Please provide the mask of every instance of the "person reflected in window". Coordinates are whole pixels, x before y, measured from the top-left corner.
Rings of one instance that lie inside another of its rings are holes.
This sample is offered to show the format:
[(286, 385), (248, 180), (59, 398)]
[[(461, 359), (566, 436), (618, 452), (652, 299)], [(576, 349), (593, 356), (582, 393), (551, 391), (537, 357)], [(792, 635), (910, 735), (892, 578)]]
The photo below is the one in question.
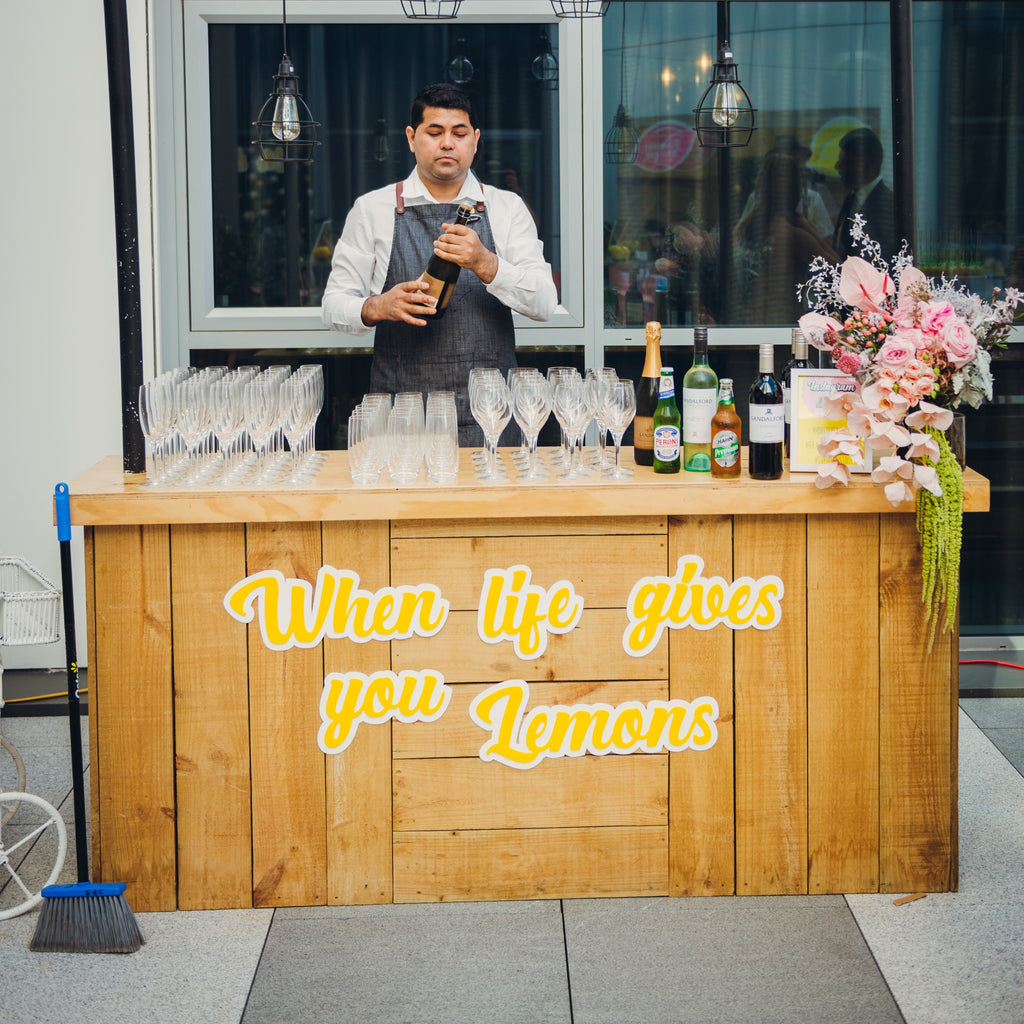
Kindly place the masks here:
[[(444, 82), (424, 88), (414, 100), (406, 136), (416, 165), (405, 180), (358, 197), (336, 245), (322, 303), (322, 320), (327, 327), (361, 336), (375, 329), (370, 385), (373, 392), (454, 391), (458, 408), (460, 445), (479, 443), (481, 436), (468, 407), (468, 375), (472, 367), (498, 367), (503, 373), (516, 364), (512, 310), (538, 321), (549, 320), (557, 304), (556, 289), (532, 215), (523, 200), (513, 192), (482, 184), (471, 169), (481, 135), (468, 93)], [(426, 294), (428, 283), (420, 276), (434, 253), (463, 268), (443, 318), (435, 318), (434, 299)], [(470, 225), (454, 224), (459, 202), (471, 201), (478, 211)]]
[(840, 143), (840, 152), (835, 169), (848, 192), (837, 217), (833, 245), (840, 259), (860, 254), (852, 238), (853, 217), (859, 212), (864, 218), (866, 230), (871, 239), (879, 244), (882, 255), (886, 260), (891, 259), (897, 250), (895, 232), (893, 191), (882, 181), (883, 147), (875, 133), (867, 128), (857, 128), (845, 135)]
[(748, 322), (794, 324), (804, 310), (796, 297), (796, 284), (806, 280), (810, 263), (817, 255), (834, 262), (837, 256), (831, 245), (816, 232), (812, 223), (799, 211), (803, 185), (800, 167), (790, 156), (777, 152), (768, 154), (758, 177), (755, 202), (748, 216), (736, 226), (736, 252), (739, 263), (740, 299)]
[(695, 324), (711, 325), (717, 322), (719, 245), (717, 236), (703, 228), (693, 220), (683, 220), (669, 228), (666, 233), (663, 253), (653, 264), (656, 273), (667, 278), (670, 323), (679, 325), (691, 322)]
[[(807, 162), (811, 155), (811, 149), (803, 145), (793, 136), (782, 136), (777, 139), (767, 155), (779, 155), (791, 158), (800, 170), (801, 182), (801, 190), (796, 212), (807, 219), (817, 234), (824, 239), (832, 239), (834, 226), (823, 195), (814, 187)], [(756, 188), (748, 197), (739, 224), (743, 225), (752, 212), (757, 200)]]

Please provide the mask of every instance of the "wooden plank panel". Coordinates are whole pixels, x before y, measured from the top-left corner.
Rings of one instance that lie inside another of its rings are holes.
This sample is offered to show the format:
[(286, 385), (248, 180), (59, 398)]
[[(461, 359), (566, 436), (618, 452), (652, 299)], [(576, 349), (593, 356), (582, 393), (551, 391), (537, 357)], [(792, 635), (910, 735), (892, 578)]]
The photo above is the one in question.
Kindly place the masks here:
[[(878, 651), (878, 516), (808, 517), (807, 534), (808, 623), (808, 826), (809, 892), (814, 893), (870, 892), (878, 889), (878, 698), (879, 676)], [(852, 572), (847, 552), (856, 552), (856, 570)], [(838, 615), (849, 623), (837, 636)], [(851, 619), (840, 609), (859, 610)]]
[[(779, 576), (785, 586), (780, 624), (769, 630), (746, 629), (735, 632), (736, 833), (736, 890), (738, 894), (791, 894), (807, 892), (806, 613), (805, 516), (737, 517), (734, 521), (734, 571), (737, 577)], [(821, 642), (832, 643), (832, 637), (820, 637)]]
[(665, 516), (622, 516), (582, 517), (540, 517), (528, 519), (511, 519), (491, 518), (471, 520), (462, 519), (406, 520), (393, 521), (391, 525), (392, 538), (447, 537), (499, 537), (604, 535), (625, 534), (665, 534), (667, 520)]
[[(327, 867), (328, 903), (342, 905), (388, 903), (392, 898), (392, 816), (391, 725), (361, 725), (348, 748), (326, 758), (327, 786)], [(374, 592), (389, 584), (388, 552), (389, 548), (388, 524), (375, 522), (323, 523), (322, 532), (324, 564), (355, 569), (360, 574), (361, 586)], [(324, 673), (360, 671), (368, 674), (390, 668), (390, 643), (384, 642), (355, 643), (348, 640), (327, 639), (324, 643)]]
[(881, 630), (880, 635), (880, 802), (881, 808), (880, 859), (881, 891), (948, 891), (955, 882), (957, 857), (952, 821), (955, 798), (952, 787), (956, 748), (951, 695), (951, 636), (945, 633), (936, 636), (933, 649), (929, 654), (921, 599), (921, 558), (914, 520), (896, 515), (881, 516), (880, 551)]
[(534, 660), (519, 660), (509, 640), (487, 645), (478, 638), (476, 611), (452, 612), (440, 633), (430, 638), (413, 637), (392, 643), (392, 668), (395, 672), (433, 668), (439, 670), (448, 682), (490, 682), (517, 677), (526, 681), (563, 679), (591, 680), (667, 678), (667, 640), (663, 639), (651, 654), (643, 658), (633, 658), (624, 651), (621, 640), (627, 621), (623, 609), (584, 609), (578, 625), (568, 634), (550, 636), (544, 654)]
[[(317, 745), (320, 694), (323, 686), (323, 648), (276, 651), (264, 647), (257, 622), (248, 626), (253, 815), (253, 906), (316, 905), (326, 903), (326, 850), (325, 757)], [(320, 526), (312, 523), (258, 524), (247, 525), (247, 574), (275, 568), (286, 576), (314, 581), (321, 562)]]
[(663, 827), (646, 827), (515, 830), (397, 833), (394, 841), (395, 903), (615, 896), (665, 895), (667, 891), (667, 830)]
[[(433, 723), (392, 723), (392, 739), (395, 758), (476, 757), (490, 735), (473, 722), (469, 715), (469, 705), (489, 684), (453, 684), (453, 693), (445, 714)], [(606, 703), (613, 706), (628, 701), (666, 700), (669, 688), (664, 680), (615, 680), (602, 682), (534, 682), (529, 685), (530, 695), (526, 710), (540, 706)]]
[(394, 762), (394, 831), (408, 831), (627, 825), (663, 825), (667, 819), (667, 754), (636, 754), (549, 759), (529, 769), (517, 769), (473, 758), (415, 759)]
[(451, 603), (451, 609), (476, 610), (481, 602), (485, 571), (489, 569), (506, 569), (514, 565), (526, 565), (531, 571), (530, 584), (547, 589), (562, 580), (568, 580), (589, 608), (624, 608), (635, 581), (648, 572), (662, 572), (666, 561), (666, 538), (660, 535), (505, 538), (400, 539), (392, 542), (392, 577), (396, 584), (435, 583)]
[(244, 908), (252, 906), (252, 856), (247, 651), (245, 630), (224, 612), (223, 597), (232, 585), (245, 577), (245, 529), (240, 524), (171, 526), (171, 596), (174, 634), (175, 754), (178, 812), (178, 880), (180, 909)]
[[(735, 890), (733, 666), (733, 631), (723, 624), (710, 630), (676, 629), (669, 634), (670, 694), (673, 699), (691, 700), (704, 695), (713, 697), (719, 704), (718, 739), (711, 749), (700, 751), (684, 751), (670, 754), (670, 894), (679, 896), (732, 894)], [(705, 574), (732, 580), (732, 517), (689, 517), (669, 520), (669, 573), (673, 573), (681, 555), (698, 554), (705, 560)]]
[(98, 804), (103, 875), (96, 880), (126, 882), (126, 897), (135, 912), (163, 911), (176, 909), (176, 868), (172, 669), (168, 527), (97, 527), (94, 533), (96, 642), (90, 658), (96, 674), (90, 680), (90, 716), (95, 714), (98, 743), (93, 769), (99, 772)]
[[(84, 571), (85, 577), (87, 650), (91, 656), (87, 679), (89, 690), (86, 707), (89, 746), (88, 757), (90, 766), (99, 766), (99, 755), (97, 721), (100, 695), (98, 683), (99, 668), (95, 653), (97, 649), (96, 627), (94, 527), (85, 527), (83, 531), (84, 539)], [(91, 826), (91, 867), (92, 877), (98, 879), (103, 878), (100, 814), (99, 783), (99, 770), (90, 770), (88, 774)]]

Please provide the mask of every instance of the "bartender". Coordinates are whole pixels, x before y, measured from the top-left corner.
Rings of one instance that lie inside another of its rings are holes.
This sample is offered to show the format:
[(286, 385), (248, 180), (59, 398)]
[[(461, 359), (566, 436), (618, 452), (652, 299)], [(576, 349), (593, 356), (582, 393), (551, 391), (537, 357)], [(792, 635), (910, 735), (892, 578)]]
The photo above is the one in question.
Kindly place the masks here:
[[(524, 201), (514, 193), (482, 184), (471, 170), (481, 135), (467, 93), (453, 85), (441, 84), (426, 87), (414, 100), (406, 135), (416, 166), (404, 181), (369, 192), (356, 199), (335, 249), (322, 304), (323, 321), (329, 328), (359, 335), (375, 330), (370, 382), (372, 392), (454, 391), (457, 397), (460, 445), (479, 444), (481, 435), (470, 414), (467, 389), (469, 370), (474, 367), (498, 367), (503, 373), (516, 364), (512, 310), (538, 321), (549, 319), (557, 303), (556, 290), (533, 219)], [(433, 252), (463, 268), (443, 318), (435, 320), (434, 299), (426, 294), (428, 283), (420, 277)], [(476, 217), (467, 225), (454, 224), (458, 204), (465, 199), (476, 207)]]

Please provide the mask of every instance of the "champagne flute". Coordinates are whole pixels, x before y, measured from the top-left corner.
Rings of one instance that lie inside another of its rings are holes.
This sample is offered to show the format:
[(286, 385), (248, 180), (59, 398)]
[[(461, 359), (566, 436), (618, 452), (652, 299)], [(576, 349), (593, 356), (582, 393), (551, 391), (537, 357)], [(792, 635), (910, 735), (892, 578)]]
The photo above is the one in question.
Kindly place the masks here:
[(278, 374), (262, 373), (245, 384), (245, 403), (246, 425), (257, 455), (257, 480), (263, 480), (267, 467), (267, 455), (271, 435), (277, 425), (280, 384)]

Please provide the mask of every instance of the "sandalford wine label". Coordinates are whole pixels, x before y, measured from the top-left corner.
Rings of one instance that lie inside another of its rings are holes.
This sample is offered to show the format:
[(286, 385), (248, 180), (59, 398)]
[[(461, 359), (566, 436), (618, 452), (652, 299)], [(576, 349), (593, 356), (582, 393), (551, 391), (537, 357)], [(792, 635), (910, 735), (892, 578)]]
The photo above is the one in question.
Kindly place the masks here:
[(748, 438), (751, 443), (777, 443), (784, 441), (785, 425), (784, 407), (782, 403), (763, 405), (758, 405), (751, 403), (749, 407), (749, 423)]

